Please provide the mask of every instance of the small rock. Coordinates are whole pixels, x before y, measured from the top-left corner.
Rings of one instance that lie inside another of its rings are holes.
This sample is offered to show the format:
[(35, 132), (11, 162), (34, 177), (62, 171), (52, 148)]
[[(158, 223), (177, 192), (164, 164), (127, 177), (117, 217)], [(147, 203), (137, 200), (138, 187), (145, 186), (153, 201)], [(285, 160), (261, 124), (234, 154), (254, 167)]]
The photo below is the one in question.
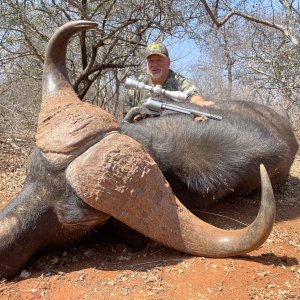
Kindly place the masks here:
[(19, 277), (23, 279), (25, 279), (29, 277), (30, 277), (31, 273), (25, 270), (23, 270), (20, 274), (20, 276)]

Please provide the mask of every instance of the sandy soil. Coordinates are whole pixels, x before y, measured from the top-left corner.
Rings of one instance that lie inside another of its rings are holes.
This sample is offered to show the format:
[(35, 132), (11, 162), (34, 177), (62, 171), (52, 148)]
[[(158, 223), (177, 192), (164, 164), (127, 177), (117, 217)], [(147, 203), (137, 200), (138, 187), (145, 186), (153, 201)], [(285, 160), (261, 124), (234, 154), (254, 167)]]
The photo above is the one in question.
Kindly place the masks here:
[[(0, 299), (157, 299), (300, 299), (300, 155), (299, 153), (292, 168), (289, 180), (280, 190), (275, 192), (278, 204), (275, 228), (266, 243), (259, 249), (246, 256), (224, 259), (212, 259), (188, 256), (171, 250), (152, 242), (141, 252), (134, 253), (123, 244), (101, 243), (94, 239), (88, 239), (69, 249), (43, 257), (33, 262), (19, 274), (10, 280), (0, 279)], [(0, 208), (7, 204), (12, 197), (20, 190), (24, 177), (24, 167), (32, 142), (25, 137), (0, 135)], [(196, 213), (203, 219), (221, 228), (240, 228), (241, 224), (249, 224), (254, 218), (258, 210), (260, 195), (255, 195), (250, 198), (237, 199), (215, 205), (206, 210)]]

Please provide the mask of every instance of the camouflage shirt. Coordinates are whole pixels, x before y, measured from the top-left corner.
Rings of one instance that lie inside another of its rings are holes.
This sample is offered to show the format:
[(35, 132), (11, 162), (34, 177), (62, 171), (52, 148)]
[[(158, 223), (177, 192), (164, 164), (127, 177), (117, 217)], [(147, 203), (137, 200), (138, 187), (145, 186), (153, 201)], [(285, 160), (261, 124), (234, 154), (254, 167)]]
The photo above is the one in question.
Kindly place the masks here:
[[(166, 81), (161, 88), (172, 91), (180, 91), (186, 93), (188, 96), (186, 100), (189, 102), (194, 95), (199, 95), (197, 88), (187, 79), (181, 75), (171, 70), (170, 69), (168, 77)], [(141, 105), (143, 101), (150, 97), (150, 93), (146, 91), (133, 90), (129, 90), (126, 97), (123, 111), (125, 115), (132, 107)], [(151, 84), (150, 76), (144, 76), (139, 77), (139, 80), (148, 85), (152, 85)]]

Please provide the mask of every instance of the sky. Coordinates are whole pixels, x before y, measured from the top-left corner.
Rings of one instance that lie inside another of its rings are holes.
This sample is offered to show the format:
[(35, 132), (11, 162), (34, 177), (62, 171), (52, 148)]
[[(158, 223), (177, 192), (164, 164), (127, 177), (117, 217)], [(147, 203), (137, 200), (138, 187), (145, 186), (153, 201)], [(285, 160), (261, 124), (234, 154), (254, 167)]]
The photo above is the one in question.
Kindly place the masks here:
[(164, 43), (168, 49), (171, 62), (171, 69), (181, 74), (189, 79), (191, 79), (190, 69), (193, 63), (203, 58), (204, 53), (201, 51), (201, 47), (195, 43), (192, 39), (188, 39), (182, 40), (175, 39), (169, 40), (168, 38)]
[(174, 70), (179, 72), (183, 75), (189, 77), (189, 69), (191, 65), (194, 62), (201, 58), (201, 54), (200, 47), (194, 43), (192, 39), (188, 39), (184, 40), (171, 41), (169, 46), (167, 43), (169, 43), (169, 42), (165, 42), (169, 51), (169, 55), (171, 60), (171, 69), (175, 69)]

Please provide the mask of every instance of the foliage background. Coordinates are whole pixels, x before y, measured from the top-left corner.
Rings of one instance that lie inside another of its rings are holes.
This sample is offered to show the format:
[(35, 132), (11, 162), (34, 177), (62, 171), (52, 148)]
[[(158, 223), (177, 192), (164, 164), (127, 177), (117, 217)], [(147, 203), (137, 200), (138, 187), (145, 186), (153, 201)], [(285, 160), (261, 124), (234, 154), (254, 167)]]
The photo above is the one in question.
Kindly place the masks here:
[(283, 0), (253, 1), (192, 1), (172, 0), (158, 1), (144, 0), (60, 1), (56, 0), (32, 1), (1, 0), (0, 8), (0, 131), (7, 132), (25, 131), (34, 132), (41, 99), (41, 77), (45, 50), (48, 40), (57, 28), (68, 21), (82, 19), (97, 21), (100, 25), (97, 30), (82, 33), (72, 40), (68, 52), (68, 70), (74, 88), (81, 99), (99, 105), (120, 119), (122, 115), (122, 110), (125, 93), (123, 86), (125, 78), (145, 72), (143, 50), (149, 42), (156, 40), (165, 42), (170, 50), (173, 69), (183, 72), (197, 85), (206, 99), (215, 100), (241, 99), (269, 104), (282, 105), (287, 109), (296, 128), (300, 127), (299, 115), (300, 109), (299, 99), (300, 91), (300, 1)]

